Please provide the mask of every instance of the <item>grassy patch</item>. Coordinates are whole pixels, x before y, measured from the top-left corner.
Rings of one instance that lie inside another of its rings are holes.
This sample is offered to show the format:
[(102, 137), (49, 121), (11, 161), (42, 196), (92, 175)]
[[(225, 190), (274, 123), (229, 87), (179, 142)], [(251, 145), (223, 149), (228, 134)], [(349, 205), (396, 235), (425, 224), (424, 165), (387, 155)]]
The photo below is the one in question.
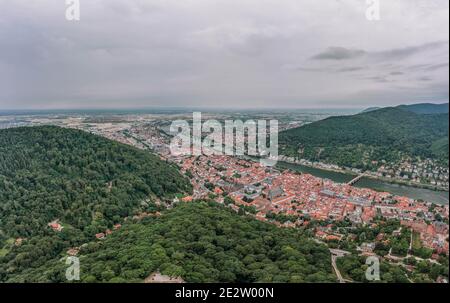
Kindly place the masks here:
[(412, 237), (412, 249), (415, 250), (419, 249), (423, 246), (422, 245), (420, 237), (420, 234), (416, 232), (413, 232)]
[(3, 257), (7, 255), (9, 251), (9, 249), (3, 248), (1, 249), (0, 250), (0, 257)]
[(12, 245), (14, 244), (15, 240), (12, 238), (10, 238), (5, 241), (6, 245), (2, 248), (0, 248), (0, 257), (2, 257), (6, 256), (9, 252)]

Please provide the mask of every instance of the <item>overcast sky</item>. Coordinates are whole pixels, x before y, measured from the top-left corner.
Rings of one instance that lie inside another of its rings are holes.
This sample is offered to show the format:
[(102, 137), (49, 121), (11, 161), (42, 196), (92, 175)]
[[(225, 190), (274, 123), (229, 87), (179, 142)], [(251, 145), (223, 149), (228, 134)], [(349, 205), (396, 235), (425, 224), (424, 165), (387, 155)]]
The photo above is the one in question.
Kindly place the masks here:
[(335, 108), (381, 106), (421, 102), (448, 103), (449, 87), (449, 0), (380, 0), (380, 21), (367, 21), (365, 0), (81, 0), (81, 21), (75, 22), (65, 20), (65, 0), (0, 0), (0, 109), (84, 108), (174, 106), (309, 108)]

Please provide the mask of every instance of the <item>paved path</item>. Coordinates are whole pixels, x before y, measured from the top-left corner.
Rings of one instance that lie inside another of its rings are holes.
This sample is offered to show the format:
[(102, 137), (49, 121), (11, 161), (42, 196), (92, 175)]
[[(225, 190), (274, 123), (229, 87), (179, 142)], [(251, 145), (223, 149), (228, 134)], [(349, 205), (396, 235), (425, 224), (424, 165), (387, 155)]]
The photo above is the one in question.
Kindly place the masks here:
[(351, 253), (346, 251), (337, 249), (329, 249), (331, 254), (331, 258), (332, 264), (333, 269), (339, 281), (339, 283), (346, 283), (346, 281), (341, 274), (338, 268), (336, 263), (336, 259), (339, 257), (342, 257)]
[(331, 257), (332, 262), (332, 266), (334, 270), (339, 281), (339, 283), (345, 283), (345, 281), (342, 276), (338, 268), (337, 267), (336, 262), (337, 256), (333, 255)]

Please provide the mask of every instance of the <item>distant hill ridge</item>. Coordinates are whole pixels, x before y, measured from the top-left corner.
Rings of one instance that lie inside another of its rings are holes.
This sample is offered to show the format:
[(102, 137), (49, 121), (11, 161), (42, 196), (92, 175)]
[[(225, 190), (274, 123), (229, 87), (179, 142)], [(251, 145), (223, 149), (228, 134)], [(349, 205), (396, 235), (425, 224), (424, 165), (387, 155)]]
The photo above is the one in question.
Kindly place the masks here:
[(380, 109), (382, 107), (370, 107), (366, 109), (361, 112), (361, 113), (368, 112)]
[[(419, 103), (421, 104), (404, 105), (400, 105), (395, 108), (398, 108), (404, 110), (410, 111), (419, 114), (429, 114), (448, 113), (449, 111), (449, 103), (438, 104), (428, 103)], [(360, 112), (363, 113), (373, 111), (381, 109), (381, 107), (370, 107)]]
[(449, 103), (440, 104), (424, 103), (420, 103), (422, 104), (405, 105), (401, 105), (397, 107), (397, 108), (413, 112), (419, 114), (434, 114), (449, 113)]
[(363, 112), (355, 115), (332, 117), (297, 128), (288, 130), (280, 134), (281, 153), (288, 156), (302, 158), (345, 166), (366, 169), (373, 168), (372, 161), (384, 160), (389, 161), (398, 161), (404, 156), (433, 158), (448, 164), (448, 103), (446, 104), (421, 104), (382, 108)]

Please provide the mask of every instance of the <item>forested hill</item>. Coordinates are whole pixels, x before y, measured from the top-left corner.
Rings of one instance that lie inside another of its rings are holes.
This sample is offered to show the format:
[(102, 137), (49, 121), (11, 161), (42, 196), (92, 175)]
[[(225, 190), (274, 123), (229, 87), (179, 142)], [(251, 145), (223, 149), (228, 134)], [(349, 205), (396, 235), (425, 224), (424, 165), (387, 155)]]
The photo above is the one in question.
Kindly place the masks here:
[(147, 152), (94, 135), (81, 131), (49, 126), (6, 129), (0, 131), (0, 250), (8, 238), (27, 237), (48, 233), (48, 223), (56, 219), (64, 226), (66, 231), (79, 231), (87, 237), (91, 237), (118, 222), (123, 218), (145, 209), (145, 200), (168, 196), (191, 190), (189, 182), (181, 176), (176, 168)]
[[(400, 105), (395, 108), (400, 109), (412, 112), (419, 114), (442, 114), (449, 113), (449, 103), (438, 104), (428, 103), (421, 103), (417, 104), (405, 105)], [(374, 111), (382, 108), (379, 107), (371, 107), (366, 109), (361, 113), (367, 112)]]
[(442, 114), (449, 113), (449, 103), (441, 104), (421, 103), (422, 104), (405, 105), (401, 105), (397, 107), (397, 108), (413, 112), (419, 114)]
[[(141, 282), (152, 273), (158, 271), (166, 275), (183, 278), (187, 282), (335, 282), (336, 278), (332, 272), (330, 253), (325, 245), (319, 244), (308, 238), (296, 229), (279, 228), (272, 224), (259, 221), (244, 215), (240, 216), (232, 210), (213, 202), (195, 202), (177, 205), (173, 210), (163, 211), (161, 217), (148, 217), (138, 223), (127, 222), (121, 229), (102, 241), (94, 241), (83, 247), (79, 253), (81, 268), (80, 282)], [(64, 259), (57, 258), (37, 268), (16, 274), (5, 275), (6, 281), (13, 282), (31, 281), (36, 282), (67, 282), (65, 278), (66, 267)], [(21, 247), (17, 251), (20, 255)]]
[(398, 161), (403, 155), (427, 157), (438, 159), (444, 163), (448, 163), (448, 141), (449, 117), (448, 113), (430, 114), (419, 114), (414, 111), (426, 110), (422, 108), (398, 107), (396, 108), (384, 108), (349, 116), (332, 117), (294, 129), (288, 130), (280, 134), (280, 145), (282, 149), (281, 153), (289, 156), (321, 161), (350, 167), (369, 168), (372, 160)]
[[(65, 275), (67, 269), (66, 260), (69, 248), (78, 247), (81, 267), (81, 282), (141, 282), (153, 272), (158, 271), (171, 276), (180, 276), (188, 282), (254, 282), (258, 281), (291, 282), (324, 282), (337, 280), (332, 273), (329, 250), (309, 239), (298, 230), (282, 229), (235, 212), (214, 202), (182, 204), (169, 211), (153, 203), (157, 197), (170, 197), (178, 192), (191, 191), (190, 183), (178, 173), (177, 169), (146, 152), (80, 131), (51, 127), (34, 127), (0, 130), (0, 282), (67, 282)], [(57, 218), (64, 228), (59, 233), (46, 225)], [(110, 228), (113, 232), (103, 240), (97, 240), (95, 234)], [(136, 218), (128, 217), (141, 212), (147, 212), (155, 215)], [(112, 225), (121, 222), (122, 228), (114, 229)]]

